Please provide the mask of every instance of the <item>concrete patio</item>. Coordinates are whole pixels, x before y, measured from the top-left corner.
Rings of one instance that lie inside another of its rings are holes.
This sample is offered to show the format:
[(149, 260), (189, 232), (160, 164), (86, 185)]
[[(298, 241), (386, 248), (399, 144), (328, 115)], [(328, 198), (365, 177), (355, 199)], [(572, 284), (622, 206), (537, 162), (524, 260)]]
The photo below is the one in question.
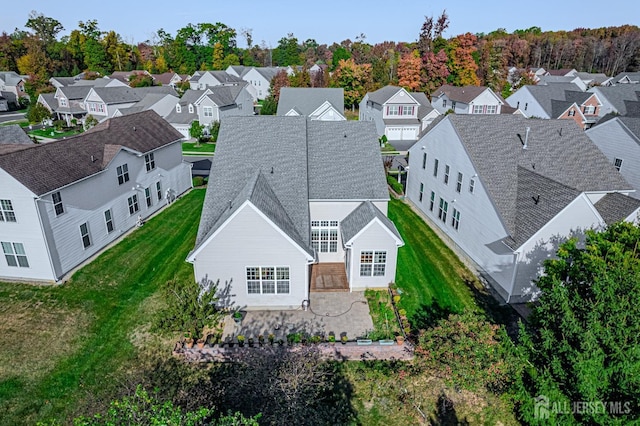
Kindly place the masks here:
[(338, 340), (344, 332), (350, 340), (366, 336), (369, 331), (373, 330), (373, 324), (364, 292), (312, 292), (310, 296), (310, 308), (306, 311), (301, 309), (292, 311), (247, 311), (243, 321), (238, 325), (229, 315), (225, 320), (223, 332), (223, 342), (229, 337), (233, 339), (238, 335), (243, 335), (247, 338), (252, 337), (256, 340), (259, 335), (264, 335), (265, 341), (270, 333), (274, 334), (276, 340), (281, 339), (285, 341), (288, 333), (306, 333), (310, 335), (328, 335), (333, 332)]

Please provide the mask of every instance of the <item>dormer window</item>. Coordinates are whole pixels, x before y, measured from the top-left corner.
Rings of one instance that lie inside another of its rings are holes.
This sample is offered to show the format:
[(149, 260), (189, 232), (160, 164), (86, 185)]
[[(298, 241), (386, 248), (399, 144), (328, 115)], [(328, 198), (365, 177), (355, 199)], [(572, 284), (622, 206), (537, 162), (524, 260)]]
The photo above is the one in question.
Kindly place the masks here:
[(182, 111), (181, 105), (180, 104), (176, 104), (176, 111), (177, 113), (181, 113)]
[(194, 108), (192, 104), (189, 104), (188, 109), (189, 113), (192, 113), (190, 114), (194, 113)]
[(67, 99), (63, 97), (61, 97), (60, 99), (59, 97), (59, 102), (61, 107), (65, 107), (68, 106)]

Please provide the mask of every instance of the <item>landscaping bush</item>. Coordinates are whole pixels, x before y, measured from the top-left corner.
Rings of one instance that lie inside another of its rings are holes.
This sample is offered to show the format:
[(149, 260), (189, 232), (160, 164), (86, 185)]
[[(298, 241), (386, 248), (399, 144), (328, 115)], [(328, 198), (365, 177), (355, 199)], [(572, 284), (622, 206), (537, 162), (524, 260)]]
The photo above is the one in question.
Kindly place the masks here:
[(192, 178), (193, 186), (195, 187), (202, 186), (204, 183), (204, 177), (200, 176), (196, 176)]
[(398, 194), (402, 195), (404, 192), (403, 186), (396, 180), (393, 176), (387, 175), (387, 182), (390, 187)]

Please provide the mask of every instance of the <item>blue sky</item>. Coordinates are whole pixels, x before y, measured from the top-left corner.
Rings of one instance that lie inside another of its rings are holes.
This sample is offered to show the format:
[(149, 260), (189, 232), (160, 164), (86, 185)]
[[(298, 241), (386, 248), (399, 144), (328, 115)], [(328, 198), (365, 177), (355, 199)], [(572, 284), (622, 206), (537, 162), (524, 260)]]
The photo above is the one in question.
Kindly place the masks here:
[[(347, 38), (353, 40), (361, 33), (366, 34), (366, 41), (372, 44), (387, 40), (408, 42), (416, 40), (425, 15), (437, 17), (445, 8), (450, 20), (450, 27), (445, 33), (446, 38), (467, 32), (475, 33), (492, 31), (502, 27), (509, 31), (537, 26), (545, 30), (569, 30), (580, 27), (593, 28), (627, 24), (640, 25), (632, 20), (640, 18), (640, 9), (635, 2), (627, 1), (617, 2), (615, 8), (606, 6), (601, 1), (587, 0), (579, 2), (539, 0), (535, 2), (507, 1), (425, 1), (413, 0), (392, 2), (351, 0), (336, 1), (296, 0), (268, 1), (264, 0), (224, 1), (171, 1), (113, 0), (105, 2), (83, 2), (64, 0), (27, 0), (14, 2), (0, 14), (0, 31), (11, 33), (16, 27), (23, 30), (30, 11), (35, 10), (60, 21), (65, 28), (63, 35), (76, 28), (79, 21), (97, 20), (101, 31), (116, 30), (128, 43), (148, 40), (160, 27), (171, 34), (190, 23), (221, 22), (239, 31), (243, 28), (251, 28), (255, 45), (265, 41), (268, 46), (275, 47), (279, 39), (292, 32), (300, 41), (312, 38), (321, 43), (339, 42)], [(246, 47), (244, 40), (238, 36), (238, 47)]]

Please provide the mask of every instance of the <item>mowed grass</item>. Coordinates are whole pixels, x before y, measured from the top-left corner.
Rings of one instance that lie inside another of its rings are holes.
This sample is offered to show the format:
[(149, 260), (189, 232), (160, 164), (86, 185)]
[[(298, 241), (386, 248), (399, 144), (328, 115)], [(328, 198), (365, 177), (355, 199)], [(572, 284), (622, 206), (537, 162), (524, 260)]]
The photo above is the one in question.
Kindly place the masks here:
[(436, 310), (442, 313), (451, 312), (461, 312), (466, 309), (478, 310), (472, 285), (479, 285), (472, 274), (424, 221), (405, 203), (397, 199), (392, 199), (389, 204), (389, 218), (394, 222), (405, 242), (404, 246), (399, 249), (396, 276), (396, 283), (402, 294), (400, 304), (407, 311), (407, 315), (415, 326), (415, 320), (426, 312)]
[(215, 152), (216, 144), (214, 143), (201, 143), (199, 144), (187, 142), (182, 142), (182, 151), (192, 153), (194, 152), (199, 153), (203, 153), (207, 154)]
[(56, 419), (64, 422), (88, 399), (108, 395), (117, 385), (117, 377), (135, 357), (137, 350), (132, 341), (138, 328), (150, 321), (145, 303), (165, 281), (174, 277), (193, 279), (192, 267), (185, 262), (186, 255), (193, 248), (205, 191), (193, 190), (79, 271), (66, 284), (59, 286), (35, 286), (26, 284), (0, 283), (0, 363), (0, 425), (33, 424), (40, 420)]

